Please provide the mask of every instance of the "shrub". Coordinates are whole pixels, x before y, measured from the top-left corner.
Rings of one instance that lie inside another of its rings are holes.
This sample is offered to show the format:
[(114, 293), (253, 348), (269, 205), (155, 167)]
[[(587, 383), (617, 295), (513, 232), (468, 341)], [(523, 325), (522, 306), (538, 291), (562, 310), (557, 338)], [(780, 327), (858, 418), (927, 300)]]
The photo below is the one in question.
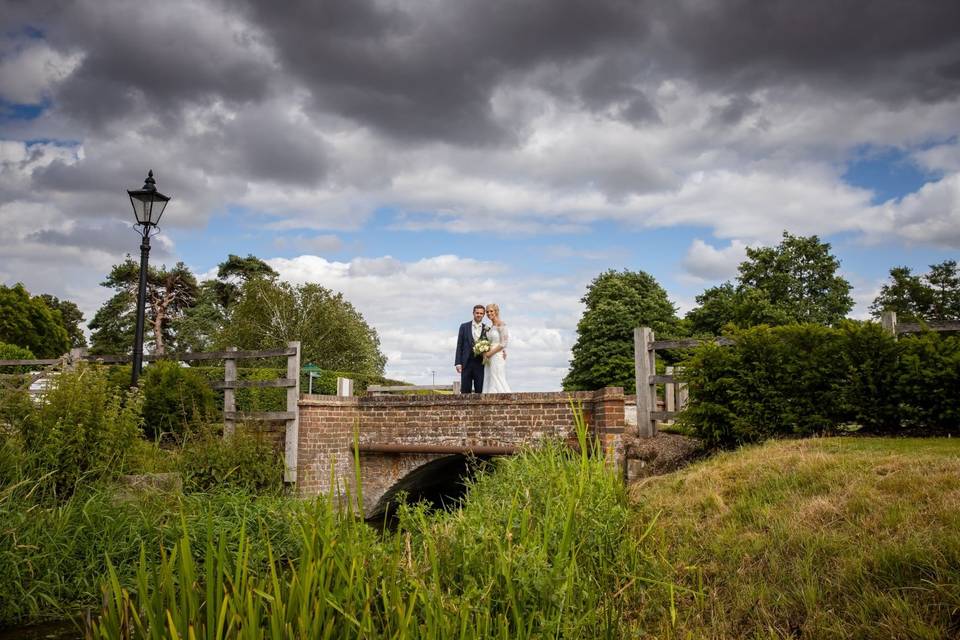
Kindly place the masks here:
[(142, 379), (144, 423), (144, 431), (147, 438), (158, 439), (163, 434), (171, 434), (179, 441), (215, 416), (214, 394), (203, 376), (173, 361), (157, 361), (150, 365)]
[(902, 337), (898, 341), (873, 323), (845, 322), (835, 329), (817, 325), (761, 326), (732, 333), (735, 344), (726, 348), (709, 343), (694, 350), (682, 368), (690, 390), (690, 403), (680, 422), (713, 446), (731, 446), (775, 437), (825, 434), (851, 422), (870, 432), (897, 433), (906, 428), (936, 432), (960, 430), (960, 398), (955, 390), (960, 388), (960, 337), (932, 333)]
[(185, 443), (180, 458), (180, 469), (184, 482), (184, 491), (197, 492), (213, 492), (223, 490), (242, 490), (254, 493), (280, 493), (283, 487), (283, 458), (280, 452), (259, 434), (250, 433), (243, 427), (238, 427), (233, 435), (221, 438), (211, 429), (205, 429)]
[(960, 355), (960, 336), (930, 332), (901, 338), (898, 344), (900, 360), (897, 372), (898, 397), (902, 405), (902, 416), (906, 426), (913, 428), (924, 428), (955, 433), (960, 432)]
[(140, 434), (141, 414), (141, 398), (136, 392), (119, 393), (109, 384), (106, 371), (101, 366), (81, 364), (75, 370), (63, 372), (53, 378), (50, 387), (39, 396), (37, 405), (24, 417), (19, 427), (29, 468), (38, 475), (48, 475), (57, 496), (72, 495), (80, 478), (91, 479), (114, 476), (124, 470), (127, 453)]

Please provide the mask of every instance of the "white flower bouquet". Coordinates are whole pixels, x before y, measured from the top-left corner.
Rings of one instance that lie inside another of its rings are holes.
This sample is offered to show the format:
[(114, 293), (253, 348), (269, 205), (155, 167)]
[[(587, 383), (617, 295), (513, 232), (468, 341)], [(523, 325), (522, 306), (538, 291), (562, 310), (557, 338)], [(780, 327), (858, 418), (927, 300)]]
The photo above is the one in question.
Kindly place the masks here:
[(472, 350), (474, 355), (478, 356), (482, 355), (488, 351), (492, 347), (490, 341), (484, 338), (480, 338), (475, 344)]

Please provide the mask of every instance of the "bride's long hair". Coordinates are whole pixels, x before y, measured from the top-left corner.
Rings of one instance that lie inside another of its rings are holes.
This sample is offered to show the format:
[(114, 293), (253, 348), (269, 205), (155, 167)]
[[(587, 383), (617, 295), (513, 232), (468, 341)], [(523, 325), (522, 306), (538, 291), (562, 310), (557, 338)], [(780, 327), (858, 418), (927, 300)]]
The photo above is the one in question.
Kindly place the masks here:
[(495, 321), (492, 317), (491, 320), (494, 325), (498, 325), (503, 323), (503, 322), (500, 316), (500, 310), (499, 306), (495, 303), (489, 303), (486, 308), (487, 315), (490, 316), (491, 312), (495, 313)]

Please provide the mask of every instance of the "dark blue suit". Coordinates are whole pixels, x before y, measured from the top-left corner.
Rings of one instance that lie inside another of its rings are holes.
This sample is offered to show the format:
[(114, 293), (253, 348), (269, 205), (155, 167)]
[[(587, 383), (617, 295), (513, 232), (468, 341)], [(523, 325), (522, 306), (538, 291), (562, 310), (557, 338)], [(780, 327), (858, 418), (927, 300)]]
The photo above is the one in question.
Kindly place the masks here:
[[(484, 370), (482, 356), (473, 355), (473, 348), (475, 343), (472, 332), (472, 322), (468, 321), (462, 324), (459, 330), (456, 353), (455, 365), (461, 365), (461, 393), (481, 393), (483, 388)], [(485, 337), (485, 328), (481, 332), (481, 337)]]

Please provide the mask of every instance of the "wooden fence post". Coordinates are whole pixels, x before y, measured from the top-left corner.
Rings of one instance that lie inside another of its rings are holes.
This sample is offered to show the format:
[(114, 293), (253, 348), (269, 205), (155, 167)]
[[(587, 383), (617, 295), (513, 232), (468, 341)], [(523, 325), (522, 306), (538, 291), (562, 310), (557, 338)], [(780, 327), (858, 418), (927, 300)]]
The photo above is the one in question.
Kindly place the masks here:
[(897, 336), (896, 328), (897, 322), (896, 312), (892, 311), (884, 311), (881, 316), (881, 324), (884, 331), (889, 332), (895, 339)]
[(681, 411), (685, 409), (689, 402), (689, 390), (686, 382), (682, 382), (677, 385), (677, 411)]
[[(236, 413), (235, 390), (235, 385), (237, 378), (237, 370), (236, 359), (232, 358), (224, 358), (224, 438), (234, 435), (236, 422), (234, 417)], [(237, 347), (227, 347), (225, 351), (230, 352), (237, 351)]]
[(287, 420), (285, 435), (285, 470), (284, 481), (293, 484), (297, 479), (297, 464), (299, 433), (299, 409), (301, 345), (300, 341), (292, 341), (288, 343), (288, 347), (295, 349), (295, 353), (288, 356), (287, 371), (287, 378), (294, 381), (294, 386), (287, 388), (287, 412), (292, 412), (293, 416)]
[(70, 350), (67, 362), (67, 369), (71, 370), (75, 369), (78, 363), (87, 355), (88, 351), (87, 347), (77, 347)]
[(340, 377), (337, 377), (337, 396), (344, 397), (349, 397), (353, 395), (354, 383), (352, 379)]
[[(674, 382), (665, 383), (665, 410), (668, 412), (672, 412), (676, 411), (677, 386)], [(668, 375), (674, 375), (674, 366), (669, 366), (665, 368), (665, 373)]]
[(639, 327), (634, 329), (635, 355), (635, 366), (637, 419), (638, 435), (642, 437), (651, 437), (655, 435), (655, 425), (651, 417), (655, 400), (655, 388), (648, 382), (655, 369), (654, 352), (649, 348), (655, 336), (651, 328), (645, 327)]

